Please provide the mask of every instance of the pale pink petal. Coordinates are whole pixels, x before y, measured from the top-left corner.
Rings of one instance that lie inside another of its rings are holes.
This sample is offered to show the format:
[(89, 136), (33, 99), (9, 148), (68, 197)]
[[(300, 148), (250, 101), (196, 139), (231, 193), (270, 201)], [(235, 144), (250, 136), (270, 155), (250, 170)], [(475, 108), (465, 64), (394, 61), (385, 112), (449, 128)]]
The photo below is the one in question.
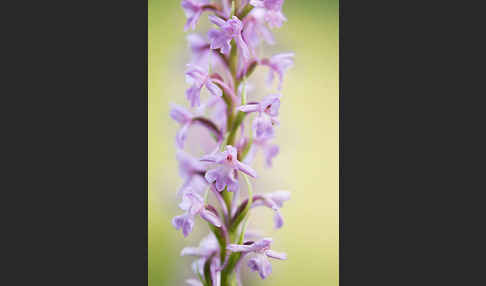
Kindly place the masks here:
[(183, 125), (181, 129), (177, 132), (176, 138), (176, 142), (179, 148), (183, 148), (184, 146), (184, 142), (186, 138), (188, 129), (189, 129), (190, 125), (190, 123)]
[(218, 26), (219, 27), (224, 26), (226, 22), (222, 19), (219, 17), (212, 15), (211, 16), (210, 14), (209, 19), (211, 22), (212, 23)]
[(245, 173), (250, 176), (255, 178), (257, 175), (256, 171), (251, 168), (250, 166), (245, 164), (238, 161), (237, 160), (236, 165), (238, 169), (239, 170)]
[(287, 257), (286, 253), (278, 252), (272, 250), (268, 250), (264, 253), (269, 257), (281, 260), (286, 260), (287, 258)]
[(243, 105), (238, 107), (237, 110), (247, 113), (254, 112), (258, 112), (260, 109), (260, 105), (258, 104), (246, 104), (248, 105)]
[(234, 252), (247, 252), (252, 251), (252, 248), (248, 245), (233, 244), (229, 244), (226, 248), (226, 249), (231, 251)]
[(204, 286), (199, 280), (192, 278), (191, 279), (187, 279), (186, 282), (189, 286)]
[(200, 214), (201, 218), (202, 218), (209, 222), (217, 227), (221, 227), (222, 225), (221, 220), (212, 212), (206, 209), (203, 209)]
[(211, 94), (215, 96), (220, 97), (222, 96), (222, 92), (220, 88), (215, 84), (212, 81), (208, 80), (205, 85), (208, 90)]
[(288, 191), (278, 191), (270, 193), (269, 193), (265, 196), (267, 196), (276, 203), (279, 208), (283, 207), (283, 203), (288, 200), (290, 199), (291, 193)]

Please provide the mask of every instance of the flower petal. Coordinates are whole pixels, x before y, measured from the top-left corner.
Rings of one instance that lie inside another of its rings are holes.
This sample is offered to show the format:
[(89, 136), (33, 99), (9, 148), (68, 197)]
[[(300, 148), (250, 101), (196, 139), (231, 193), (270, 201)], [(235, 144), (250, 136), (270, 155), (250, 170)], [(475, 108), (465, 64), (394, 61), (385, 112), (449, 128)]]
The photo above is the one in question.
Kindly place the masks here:
[(187, 237), (192, 231), (194, 225), (194, 221), (193, 217), (189, 216), (187, 216), (185, 220), (183, 225), (182, 230), (184, 237)]
[(254, 251), (261, 250), (261, 249), (270, 247), (271, 243), (272, 243), (273, 239), (269, 237), (266, 237), (262, 239), (257, 241), (253, 244), (251, 245), (253, 250)]
[(231, 39), (227, 39), (229, 40), (226, 40), (223, 44), (221, 48), (221, 52), (226, 55), (230, 55), (229, 54), (231, 50), (231, 46), (230, 43)]
[(185, 124), (193, 117), (192, 113), (183, 107), (175, 104), (171, 104), (170, 116), (176, 121), (180, 124)]
[(200, 258), (196, 260), (191, 264), (192, 271), (196, 274), (200, 275), (202, 277), (204, 274), (204, 267), (206, 260), (206, 258)]
[(216, 184), (215, 184), (217, 191), (222, 192), (224, 189), (226, 185), (225, 181), (221, 178), (220, 177), (217, 181), (216, 179)]
[(182, 228), (184, 222), (185, 216), (185, 214), (177, 216), (172, 219), (172, 225), (177, 229), (175, 230), (180, 230), (178, 229)]
[(266, 194), (266, 196), (276, 203), (279, 208), (283, 207), (283, 203), (288, 200), (289, 200), (291, 195), (289, 191), (277, 191), (270, 193)]
[(238, 161), (236, 161), (236, 165), (238, 169), (239, 170), (244, 173), (250, 176), (255, 178), (257, 175), (256, 171), (251, 168), (250, 166), (245, 164)]
[(260, 110), (260, 105), (258, 104), (246, 104), (248, 105), (243, 105), (238, 107), (237, 110), (241, 111), (246, 113), (257, 112)]
[(239, 185), (238, 181), (234, 176), (234, 171), (230, 171), (232, 172), (229, 172), (225, 179), (225, 183), (227, 187), (227, 190), (231, 192), (235, 192), (238, 191), (239, 187)]
[(263, 2), (264, 4), (264, 1), (262, 0), (250, 0), (250, 5), (251, 5), (258, 8), (263, 8), (264, 6)]
[(213, 170), (208, 170), (205, 174), (205, 179), (209, 182), (207, 183), (212, 183), (219, 179), (219, 175), (220, 176), (218, 169), (211, 169)]
[(195, 30), (197, 23), (202, 13), (202, 10), (199, 10), (190, 17), (188, 18), (184, 27), (184, 31), (188, 31), (190, 29)]
[(225, 248), (233, 252), (247, 252), (252, 251), (252, 248), (248, 245), (234, 244), (230, 244)]
[(269, 257), (281, 260), (286, 260), (287, 258), (287, 257), (286, 253), (273, 251), (274, 250), (268, 250), (264, 253)]
[(212, 81), (208, 80), (205, 85), (208, 90), (211, 94), (215, 96), (220, 97), (222, 96), (222, 90), (215, 84)]
[(182, 128), (177, 132), (176, 139), (177, 146), (180, 148), (183, 148), (184, 146), (184, 142), (186, 138), (187, 134), (187, 132), (190, 126), (190, 122), (182, 126)]
[(210, 211), (206, 209), (203, 209), (200, 213), (201, 218), (202, 218), (209, 222), (217, 227), (221, 227), (222, 225), (220, 218)]
[(241, 33), (239, 33), (239, 34), (236, 38), (236, 42), (243, 57), (244, 62), (246, 62), (250, 57), (250, 52), (248, 47), (246, 43), (243, 39), (241, 35)]
[(190, 101), (191, 105), (191, 107), (199, 106), (200, 104), (200, 94), (201, 90), (197, 85), (193, 85), (188, 89), (186, 91), (186, 98)]
[(219, 259), (218, 257), (213, 257), (213, 258), (210, 265), (210, 272), (212, 284), (214, 286), (220, 286), (221, 284), (221, 271), (218, 271), (220, 266)]
[(270, 263), (265, 255), (261, 254), (257, 254), (256, 256), (248, 261), (248, 265), (250, 269), (254, 271), (258, 271), (259, 274), (262, 279), (264, 279), (269, 275), (271, 274), (272, 270), (271, 264)]
[(234, 252), (248, 252), (252, 251), (254, 252), (266, 248), (270, 246), (272, 242), (272, 238), (264, 238), (260, 240), (252, 243), (253, 244), (231, 244), (227, 246), (227, 249)]
[(194, 247), (184, 247), (181, 252), (180, 255), (183, 256), (202, 256), (201, 253), (202, 255), (200, 248)]
[(186, 213), (185, 214), (178, 216), (174, 217), (172, 221), (173, 226), (178, 230), (182, 228), (182, 232), (185, 238), (186, 237), (187, 237), (190, 232), (192, 232), (194, 221), (193, 217)]
[(219, 17), (212, 15), (210, 15), (209, 18), (210, 22), (218, 26), (219, 27), (224, 26), (226, 22), (222, 19)]
[(191, 279), (187, 279), (186, 282), (189, 286), (204, 286), (199, 280), (192, 278)]
[(274, 214), (274, 222), (275, 228), (279, 229), (280, 228), (283, 226), (283, 219), (281, 215), (279, 210), (276, 210)]
[(204, 162), (217, 163), (221, 160), (221, 156), (218, 154), (207, 154), (200, 158), (200, 161)]
[(270, 45), (274, 45), (275, 43), (274, 37), (270, 30), (265, 27), (264, 25), (260, 25), (260, 33), (263, 39)]
[(228, 145), (226, 146), (226, 150), (233, 158), (237, 158), (237, 149), (234, 147), (230, 145)]
[(183, 195), (190, 201), (190, 207), (188, 210), (189, 214), (192, 216), (193, 216), (200, 212), (204, 205), (204, 202), (202, 197), (198, 194), (194, 192), (188, 192)]
[(186, 189), (185, 189), (182, 197), (182, 201), (179, 205), (179, 209), (180, 208), (185, 211), (189, 210), (192, 204), (192, 203), (189, 197), (185, 195), (188, 194), (186, 193), (191, 191)]
[(269, 147), (265, 149), (265, 164), (267, 167), (271, 167), (272, 165), (272, 161), (275, 156), (278, 155), (279, 151), (279, 147), (276, 145), (270, 145)]

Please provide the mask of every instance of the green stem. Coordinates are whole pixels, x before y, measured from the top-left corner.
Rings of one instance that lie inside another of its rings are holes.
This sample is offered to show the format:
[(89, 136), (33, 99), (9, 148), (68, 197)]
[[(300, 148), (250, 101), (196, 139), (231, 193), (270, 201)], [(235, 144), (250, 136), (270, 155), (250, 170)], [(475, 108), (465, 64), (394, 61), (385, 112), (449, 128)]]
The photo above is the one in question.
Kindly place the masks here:
[(239, 19), (243, 19), (247, 14), (248, 16), (248, 12), (249, 14), (253, 8), (253, 6), (249, 5), (247, 5), (238, 16)]
[(251, 137), (250, 137), (248, 141), (245, 146), (244, 146), (242, 151), (238, 154), (238, 159), (239, 161), (243, 161), (246, 156), (251, 148), (252, 142), (253, 141)]
[(203, 269), (204, 271), (204, 273), (205, 281), (207, 285), (211, 285), (212, 284), (211, 275), (211, 268), (210, 270), (211, 264), (211, 259), (208, 259), (204, 265)]
[[(227, 139), (227, 145), (234, 145), (236, 134), (240, 124), (241, 124), (246, 116), (246, 113), (244, 112), (239, 111), (234, 122)], [(246, 103), (246, 78), (243, 78), (243, 87), (241, 97), (241, 105), (245, 105)], [(238, 87), (235, 87), (236, 91)]]
[(240, 234), (239, 241), (238, 239), (238, 244), (243, 244), (244, 240), (244, 236), (246, 231), (246, 228), (249, 220), (249, 216), (250, 215), (246, 216), (245, 220), (244, 220)]
[[(238, 61), (237, 54), (237, 49), (236, 44), (234, 40), (231, 40), (230, 45), (231, 43), (231, 49), (230, 53), (229, 60), (230, 71), (232, 75), (234, 80), (236, 81), (237, 62)], [(235, 83), (235, 92), (237, 89), (237, 87)]]
[(238, 0), (234, 0), (232, 1), (231, 2), (231, 16), (237, 15), (236, 14), (236, 8), (237, 10), (236, 6), (237, 7), (236, 3), (237, 5), (236, 1)]
[(251, 207), (253, 200), (253, 190), (250, 182), (247, 175), (243, 173), (243, 176), (247, 185), (248, 189), (248, 201), (243, 210), (238, 214), (237, 215), (231, 223), (229, 230), (230, 234), (231, 233), (235, 232), (241, 222), (247, 215)]
[(231, 217), (231, 204), (233, 196), (233, 193), (228, 191), (226, 186), (225, 188), (222, 192), (222, 196), (225, 202), (228, 211), (228, 215), (230, 219)]
[(240, 1), (238, 0), (234, 0), (234, 8), (233, 15), (237, 15), (237, 13), (239, 9), (240, 5)]
[(234, 106), (233, 101), (230, 95), (223, 91), (223, 99), (226, 105), (227, 123), (227, 130), (231, 130), (230, 129), (233, 123), (233, 110)]
[(237, 286), (236, 277), (235, 273), (230, 273), (232, 274), (224, 275), (222, 273), (221, 284), (223, 286)]
[(247, 175), (243, 173), (243, 177), (244, 177), (246, 184), (247, 182), (248, 192), (249, 199), (248, 202), (248, 207), (251, 206), (253, 199), (253, 191), (252, 186)]
[(216, 227), (210, 223), (208, 223), (210, 230), (213, 232), (217, 239), (218, 243), (220, 247), (221, 253), (221, 263), (223, 263), (225, 259), (226, 249), (226, 245), (227, 243), (222, 230), (221, 229)]
[[(253, 134), (250, 130), (249, 138), (247, 144), (245, 145), (243, 149), (240, 153), (238, 159), (239, 161), (243, 161), (246, 156), (251, 148), (253, 141)], [(254, 125), (253, 124), (253, 118), (250, 123), (250, 126)]]
[(226, 145), (234, 145), (237, 131), (240, 125), (244, 119), (246, 115), (246, 113), (239, 111), (235, 119), (232, 127), (228, 136), (227, 143)]
[(204, 286), (211, 286), (207, 284), (206, 280), (202, 277), (200, 273), (197, 273), (199, 279), (203, 285)]

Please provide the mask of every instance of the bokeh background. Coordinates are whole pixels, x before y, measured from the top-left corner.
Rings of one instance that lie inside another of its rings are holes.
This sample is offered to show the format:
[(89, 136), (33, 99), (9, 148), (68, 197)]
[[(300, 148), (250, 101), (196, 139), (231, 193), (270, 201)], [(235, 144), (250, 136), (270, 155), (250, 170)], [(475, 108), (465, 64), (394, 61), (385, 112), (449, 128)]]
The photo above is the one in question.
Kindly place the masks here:
[[(277, 129), (277, 141), (280, 146), (280, 153), (274, 160), (274, 166), (270, 169), (262, 168), (261, 160), (254, 163), (259, 174), (259, 180), (255, 180), (255, 192), (263, 192), (286, 188), (292, 192), (292, 197), (282, 210), (285, 221), (284, 228), (275, 231), (272, 226), (272, 212), (263, 208), (253, 215), (249, 228), (262, 227), (264, 234), (274, 237), (273, 249), (288, 253), (288, 261), (274, 261), (272, 275), (263, 281), (254, 273), (244, 273), (246, 285), (333, 285), (338, 285), (339, 246), (338, 187), (339, 170), (338, 135), (338, 72), (339, 0), (286, 0), (282, 10), (289, 20), (282, 27), (274, 32), (278, 44), (264, 51), (264, 55), (292, 51), (296, 53), (294, 67), (287, 72), (284, 82), (282, 103), (279, 117), (281, 124)], [(204, 223), (196, 223), (195, 232), (186, 239), (171, 226), (171, 218), (180, 213), (175, 192), (182, 182), (178, 177), (174, 138), (179, 126), (169, 118), (169, 102), (187, 105), (184, 94), (186, 87), (184, 76), (184, 67), (190, 56), (183, 29), (186, 20), (179, 0), (149, 0), (148, 22), (148, 97), (149, 152), (148, 261), (149, 286), (172, 285), (185, 285), (184, 280), (193, 276), (190, 270), (191, 258), (178, 256), (184, 246), (197, 244), (200, 237), (209, 231)], [(208, 25), (206, 12), (201, 19), (201, 31), (206, 32)], [(266, 76), (266, 68), (255, 72), (252, 78)], [(248, 96), (260, 97), (256, 91)]]

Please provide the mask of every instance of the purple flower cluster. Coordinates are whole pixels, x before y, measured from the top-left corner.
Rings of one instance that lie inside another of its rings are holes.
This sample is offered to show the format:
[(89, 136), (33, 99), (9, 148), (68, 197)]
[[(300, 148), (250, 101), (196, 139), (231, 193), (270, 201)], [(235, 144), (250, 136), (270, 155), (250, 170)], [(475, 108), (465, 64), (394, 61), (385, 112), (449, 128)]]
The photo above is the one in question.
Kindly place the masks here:
[[(250, 166), (260, 150), (263, 154), (266, 167), (271, 167), (273, 159), (279, 152), (279, 147), (272, 142), (275, 136), (282, 96), (282, 83), (286, 70), (293, 65), (293, 53), (282, 53), (267, 57), (262, 56), (260, 46), (264, 44), (273, 45), (275, 41), (271, 30), (280, 27), (287, 20), (282, 11), (283, 0), (182, 0), (181, 5), (187, 18), (184, 30), (194, 30), (204, 12), (209, 12), (208, 19), (215, 27), (209, 30), (206, 35), (190, 34), (187, 38), (192, 56), (185, 73), (188, 86), (186, 96), (191, 110), (173, 104), (169, 115), (181, 126), (176, 136), (177, 156), (179, 172), (183, 182), (177, 193), (181, 198), (180, 208), (183, 213), (173, 218), (172, 223), (177, 230), (181, 230), (184, 238), (191, 233), (198, 217), (206, 221), (211, 232), (203, 239), (198, 247), (185, 247), (180, 254), (197, 257), (191, 266), (196, 277), (185, 281), (190, 285), (206, 286), (243, 284), (239, 276), (241, 265), (246, 264), (250, 270), (258, 272), (263, 280), (273, 271), (269, 258), (283, 260), (287, 258), (286, 254), (271, 250), (272, 238), (257, 236), (246, 230), (250, 211), (255, 207), (262, 206), (273, 210), (275, 229), (284, 226), (281, 209), (290, 196), (289, 191), (280, 191), (254, 194), (249, 177), (257, 178), (257, 172)], [(255, 101), (247, 101), (247, 91), (251, 89), (247, 81), (257, 67), (265, 67), (269, 70), (267, 83), (274, 91)], [(200, 154), (192, 154), (187, 150), (191, 145), (206, 150)], [(195, 135), (190, 131), (197, 124), (208, 132)], [(248, 192), (246, 197), (240, 190), (240, 182), (245, 182)], [(278, 76), (278, 85), (273, 87), (274, 77)], [(216, 198), (210, 202), (209, 194)]]

